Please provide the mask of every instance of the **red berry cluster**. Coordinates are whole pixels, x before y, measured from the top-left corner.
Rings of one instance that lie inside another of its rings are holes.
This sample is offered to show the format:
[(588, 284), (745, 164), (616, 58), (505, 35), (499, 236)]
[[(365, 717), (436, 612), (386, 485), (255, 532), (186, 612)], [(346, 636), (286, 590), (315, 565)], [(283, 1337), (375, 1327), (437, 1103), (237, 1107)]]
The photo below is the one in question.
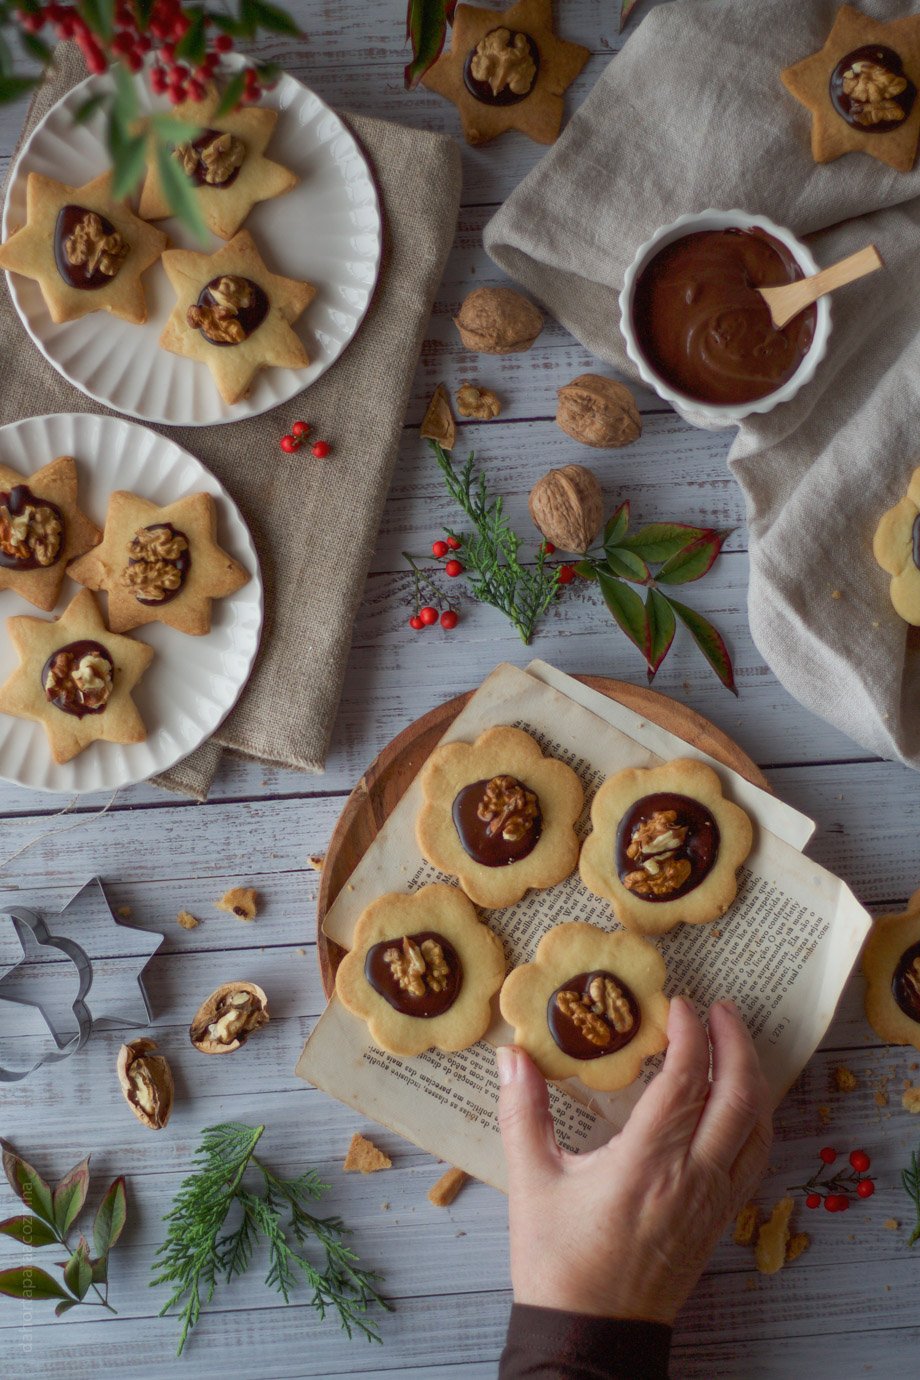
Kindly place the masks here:
[[(455, 536), (449, 535), (445, 540), (436, 540), (432, 545), (432, 554), (436, 559), (441, 560), (452, 552), (460, 551), (462, 544), (461, 540)], [(444, 567), (444, 572), (448, 577), (455, 578), (464, 573), (465, 568), (457, 557), (450, 557)]]
[[(819, 1169), (805, 1185), (795, 1186), (806, 1191), (805, 1204), (808, 1209), (817, 1209), (823, 1201), (825, 1210), (832, 1212), (848, 1211), (852, 1193), (863, 1200), (871, 1197), (875, 1191), (875, 1180), (867, 1174), (871, 1166), (871, 1160), (865, 1150), (857, 1149), (850, 1152), (848, 1159), (851, 1172), (841, 1168), (827, 1178), (821, 1178), (823, 1170)], [(823, 1166), (829, 1169), (838, 1160), (838, 1153), (833, 1147), (824, 1147), (818, 1153)]]
[[(560, 585), (569, 585), (576, 577), (576, 571), (572, 565), (565, 563), (558, 566), (558, 580)], [(556, 548), (554, 544), (548, 540), (544, 540), (541, 545), (542, 553), (547, 556), (555, 554)]]
[[(140, 72), (146, 56), (152, 52), (156, 59), (150, 70), (151, 89), (157, 94), (167, 95), (171, 103), (177, 105), (185, 100), (199, 101), (205, 98), (205, 85), (214, 75), (222, 56), (234, 48), (232, 35), (221, 32), (214, 35), (200, 64), (194, 68), (177, 58), (177, 47), (190, 29), (191, 20), (183, 10), (180, 0), (156, 0), (143, 28), (131, 0), (117, 0), (114, 15), (114, 31), (107, 54), (100, 39), (74, 5), (57, 3), (53, 1), (28, 12), (18, 10), (16, 16), (22, 30), (35, 35), (48, 24), (59, 38), (75, 40), (82, 53), (87, 70), (94, 75), (106, 71), (111, 57), (119, 60), (132, 73)], [(257, 102), (261, 96), (262, 88), (257, 69), (249, 65), (245, 68), (243, 102)], [(204, 15), (205, 26), (212, 24), (210, 16)]]
[[(280, 442), (280, 449), (287, 454), (292, 454), (299, 450), (309, 434), (311, 429), (307, 422), (299, 420), (292, 425), (290, 433), (283, 436)], [(330, 453), (332, 448), (329, 442), (322, 440), (317, 440), (310, 446), (311, 454), (318, 459), (325, 459)]]
[[(459, 621), (459, 614), (449, 597), (445, 596), (436, 583), (421, 570), (416, 559), (404, 552), (413, 572), (415, 611), (408, 621), (412, 630), (420, 630), (438, 623), (447, 631), (454, 629)], [(432, 556), (440, 560), (461, 548), (462, 542), (451, 534), (445, 540), (436, 540), (432, 545)], [(451, 558), (444, 564), (444, 573), (450, 577), (456, 577), (464, 572), (464, 566), (455, 558)], [(432, 604), (421, 605), (422, 589), (429, 591), (444, 607), (440, 610)]]

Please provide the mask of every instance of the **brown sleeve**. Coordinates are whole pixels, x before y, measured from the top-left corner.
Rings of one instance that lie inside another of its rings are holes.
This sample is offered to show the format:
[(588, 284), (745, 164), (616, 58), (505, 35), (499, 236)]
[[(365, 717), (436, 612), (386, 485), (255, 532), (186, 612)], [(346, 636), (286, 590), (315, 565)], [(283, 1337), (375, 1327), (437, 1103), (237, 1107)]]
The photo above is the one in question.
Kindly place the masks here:
[(519, 1304), (513, 1304), (505, 1347), (500, 1361), (499, 1380), (667, 1380), (672, 1329), (665, 1324), (633, 1320), (609, 1319)]

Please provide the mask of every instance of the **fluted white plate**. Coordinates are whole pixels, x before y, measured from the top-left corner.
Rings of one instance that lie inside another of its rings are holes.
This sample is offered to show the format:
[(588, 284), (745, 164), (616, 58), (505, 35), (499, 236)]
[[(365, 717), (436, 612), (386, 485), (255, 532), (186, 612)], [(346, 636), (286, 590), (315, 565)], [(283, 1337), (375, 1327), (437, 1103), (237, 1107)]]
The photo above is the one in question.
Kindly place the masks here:
[[(212, 631), (196, 638), (155, 622), (140, 629), (138, 638), (154, 647), (156, 655), (133, 694), (148, 731), (146, 741), (128, 746), (96, 741), (67, 764), (54, 763), (44, 729), (39, 724), (0, 713), (0, 777), (23, 786), (69, 794), (116, 789), (166, 770), (199, 746), (217, 728), (235, 704), (250, 673), (258, 647), (263, 615), (263, 593), (256, 550), (241, 513), (222, 485), (197, 459), (164, 437), (120, 418), (85, 414), (58, 414), (29, 418), (0, 428), (0, 462), (28, 475), (60, 455), (73, 455), (78, 463), (78, 505), (102, 527), (111, 491), (125, 488), (163, 506), (193, 492), (209, 492), (218, 502), (218, 542), (250, 572), (251, 580), (232, 596), (212, 601)], [(20, 614), (49, 618), (8, 589), (0, 592), (0, 618)], [(0, 682), (19, 664), (6, 631), (0, 631)], [(59, 616), (80, 587), (67, 577), (54, 616)], [(98, 595), (104, 611), (107, 596)]]
[[(100, 311), (75, 322), (53, 324), (36, 281), (7, 272), (11, 295), (24, 326), (43, 355), (68, 380), (88, 396), (126, 415), (166, 425), (213, 425), (261, 414), (294, 397), (326, 371), (353, 338), (367, 309), (377, 279), (381, 250), (381, 220), (377, 195), (368, 164), (350, 132), (322, 99), (286, 73), (262, 102), (282, 112), (266, 154), (296, 172), (301, 181), (289, 194), (257, 205), (245, 222), (272, 271), (315, 284), (318, 294), (295, 327), (312, 362), (302, 371), (273, 367), (260, 372), (247, 399), (231, 406), (222, 401), (206, 365), (159, 349), (158, 340), (176, 299), (159, 262), (143, 276), (149, 315), (144, 326), (131, 325)], [(81, 185), (107, 168), (102, 114), (76, 126), (73, 115), (90, 96), (109, 88), (110, 76), (89, 77), (70, 91), (36, 127), (19, 155), (9, 180), (2, 221), (3, 237), (25, 222), (26, 179), (33, 171), (72, 185)], [(164, 98), (153, 96), (144, 75), (135, 78), (141, 110), (170, 109)], [(179, 247), (202, 249), (177, 220), (157, 222)], [(208, 253), (221, 246), (221, 240), (209, 235)]]

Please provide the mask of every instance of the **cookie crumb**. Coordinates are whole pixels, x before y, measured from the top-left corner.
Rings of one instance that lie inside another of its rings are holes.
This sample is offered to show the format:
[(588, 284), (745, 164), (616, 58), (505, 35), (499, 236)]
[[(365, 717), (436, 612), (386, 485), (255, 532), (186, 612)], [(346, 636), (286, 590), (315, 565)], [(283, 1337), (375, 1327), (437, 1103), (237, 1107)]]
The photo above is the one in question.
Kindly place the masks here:
[(385, 1201), (380, 1203), (380, 1211), (389, 1211), (391, 1206), (389, 1201)]
[(434, 1206), (442, 1208), (449, 1207), (470, 1177), (465, 1171), (457, 1168), (449, 1168), (432, 1187), (427, 1194), (428, 1199)]
[(792, 1235), (787, 1242), (785, 1256), (786, 1263), (790, 1263), (800, 1257), (810, 1246), (811, 1240), (809, 1234), (805, 1232), (799, 1232)]
[(392, 1167), (392, 1160), (370, 1140), (356, 1132), (351, 1139), (343, 1165), (344, 1172), (357, 1172), (367, 1174)]
[(833, 1071), (833, 1080), (836, 1090), (842, 1092), (853, 1092), (858, 1086), (858, 1081), (857, 1077), (852, 1070), (843, 1065), (837, 1065)]
[(326, 855), (314, 854), (308, 857), (307, 861), (310, 868), (318, 873), (322, 873)]
[(881, 1089), (877, 1089), (874, 1094), (874, 1099), (875, 1105), (881, 1108), (886, 1107), (889, 1101), (888, 1093)]
[(298, 948), (297, 952), (299, 956), (306, 956), (306, 950), (302, 948)]
[(122, 905), (117, 908), (117, 915), (126, 919), (130, 918), (133, 914), (133, 908), (129, 905)]
[(752, 1245), (761, 1222), (761, 1214), (759, 1206), (755, 1203), (749, 1202), (741, 1208), (737, 1216), (732, 1237), (734, 1244), (741, 1246), (748, 1246)]
[(888, 1230), (896, 1231), (900, 1229), (900, 1220), (892, 1218), (886, 1218), (883, 1223), (883, 1227)]
[(194, 915), (182, 909), (177, 915), (176, 919), (179, 926), (186, 930), (191, 930), (199, 926), (200, 922)]
[(833, 589), (831, 592), (832, 599), (836, 600), (840, 600), (842, 597), (842, 591), (839, 589)]
[(910, 1113), (920, 1113), (920, 1087), (914, 1087), (912, 1086), (903, 1092), (902, 1097), (902, 1107)]
[(758, 1271), (765, 1274), (771, 1274), (779, 1271), (785, 1262), (787, 1245), (790, 1237), (789, 1224), (795, 1201), (787, 1196), (781, 1200), (774, 1209), (769, 1220), (760, 1227), (755, 1250), (755, 1261)]
[(239, 887), (227, 891), (223, 897), (215, 903), (216, 908), (226, 911), (235, 915), (240, 919), (246, 921), (253, 921), (258, 913), (258, 894), (255, 889)]
[(831, 1117), (830, 1108), (826, 1105), (820, 1105), (817, 1110), (822, 1127), (829, 1124)]

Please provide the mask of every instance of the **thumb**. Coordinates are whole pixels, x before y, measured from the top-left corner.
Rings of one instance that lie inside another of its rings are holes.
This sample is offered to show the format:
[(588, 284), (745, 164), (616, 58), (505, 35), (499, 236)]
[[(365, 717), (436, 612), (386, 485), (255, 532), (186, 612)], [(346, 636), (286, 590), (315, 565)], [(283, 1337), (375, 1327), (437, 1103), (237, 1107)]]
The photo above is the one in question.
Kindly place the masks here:
[(548, 1088), (543, 1076), (525, 1051), (513, 1045), (496, 1048), (500, 1089), (498, 1118), (511, 1184), (532, 1169), (544, 1168), (557, 1161), (559, 1154), (549, 1103)]

